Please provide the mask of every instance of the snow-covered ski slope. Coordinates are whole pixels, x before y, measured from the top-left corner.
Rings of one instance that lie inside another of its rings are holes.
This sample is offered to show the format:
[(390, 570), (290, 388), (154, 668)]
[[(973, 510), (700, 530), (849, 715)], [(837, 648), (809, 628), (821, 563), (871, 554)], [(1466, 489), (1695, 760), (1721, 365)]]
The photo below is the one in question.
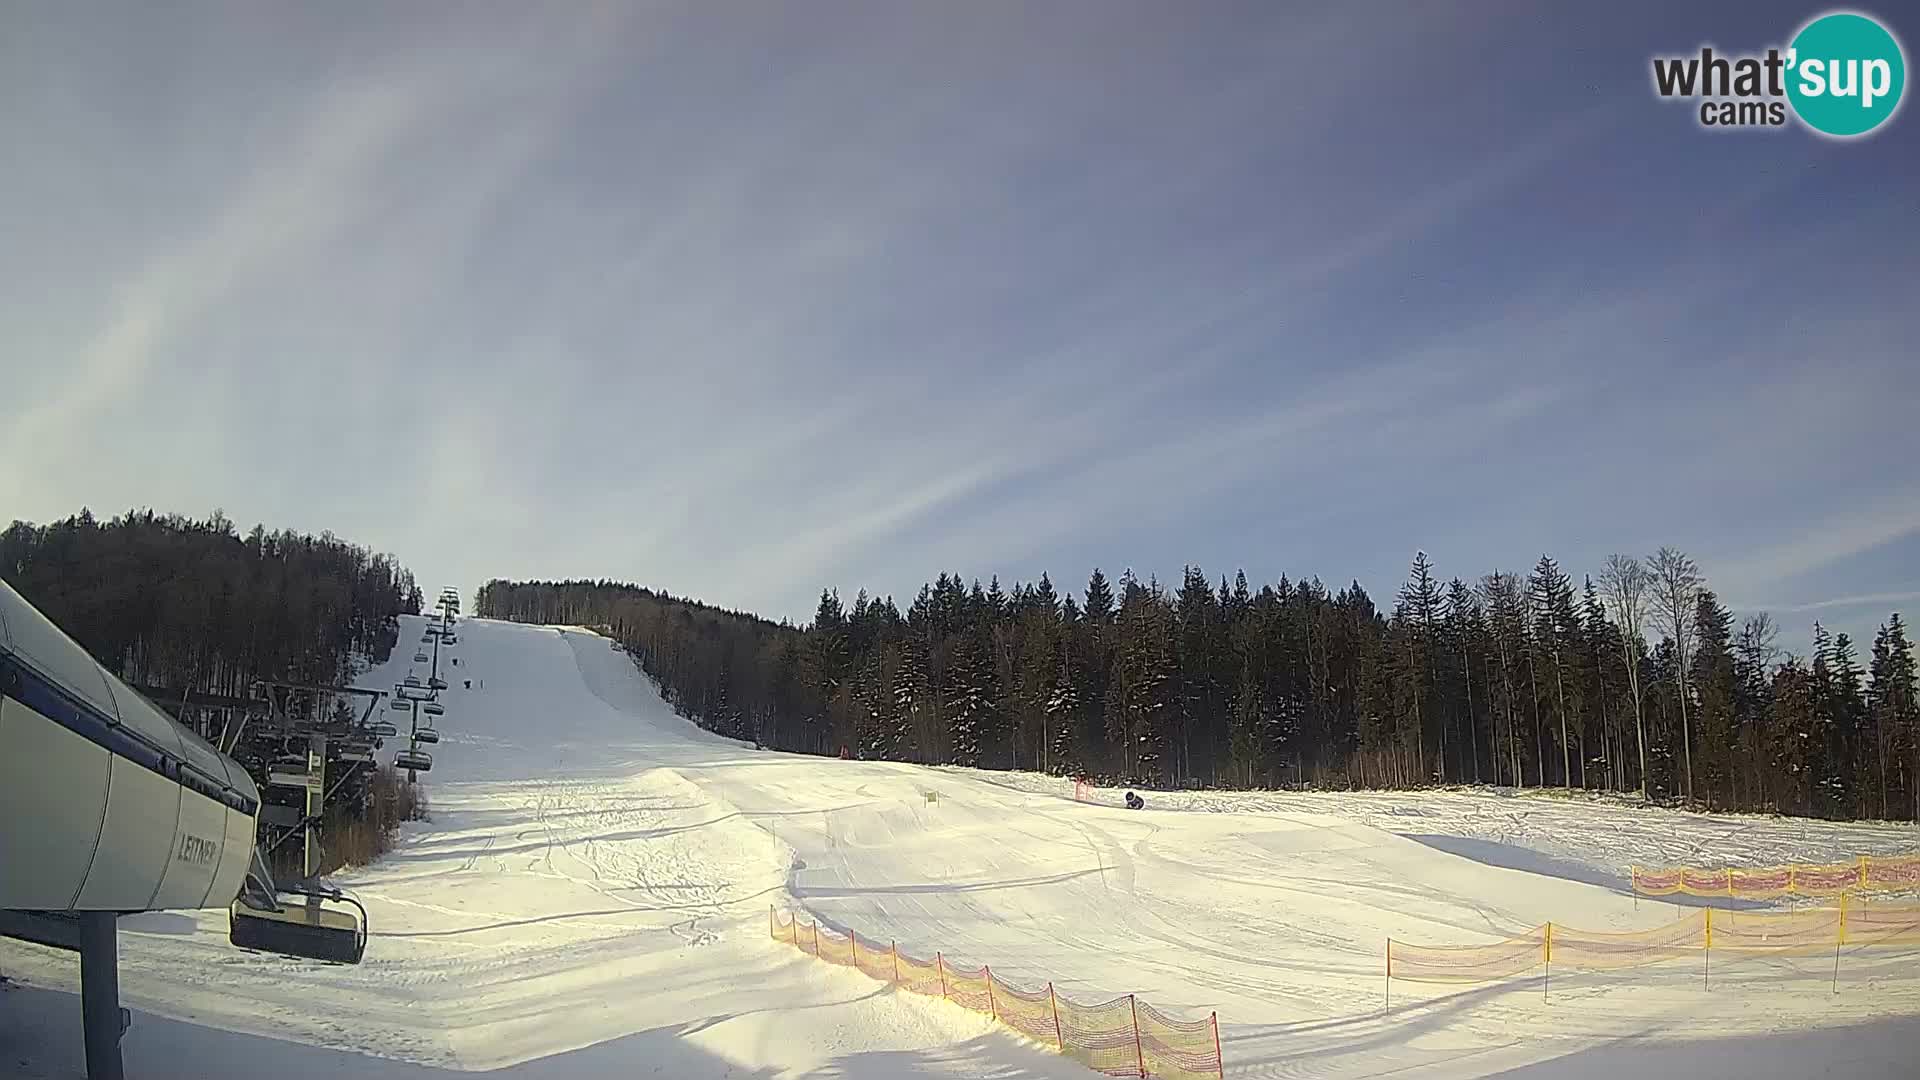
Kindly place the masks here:
[[(125, 1042), (132, 1076), (200, 1076), (263, 1067), (280, 1076), (409, 1076), (496, 1068), (517, 1076), (998, 1077), (1091, 1075), (955, 1006), (893, 991), (767, 940), (767, 905), (791, 907), (919, 954), (992, 965), (996, 975), (1090, 1000), (1130, 991), (1177, 1015), (1219, 1011), (1228, 1077), (1617, 1076), (1623, 1071), (1694, 1077), (1920, 1076), (1920, 952), (1846, 953), (1835, 990), (1833, 958), (1714, 959), (1710, 985), (1687, 963), (1597, 977), (1568, 972), (1498, 987), (1394, 984), (1392, 1012), (1383, 1012), (1382, 947), (1387, 936), (1422, 944), (1483, 943), (1551, 921), (1593, 931), (1657, 926), (1675, 918), (1672, 904), (1636, 900), (1605, 875), (1650, 846), (1612, 807), (1557, 801), (1535, 819), (1528, 800), (1453, 793), (1369, 798), (1153, 796), (1146, 812), (1075, 802), (1044, 778), (774, 754), (715, 737), (672, 715), (627, 656), (587, 631), (464, 620), (429, 788), (434, 814), (380, 865), (340, 877), (370, 908), (375, 932), (361, 967), (325, 967), (247, 954), (226, 946), (224, 913), (129, 918), (123, 938), (123, 997), (140, 1013)], [(68, 1075), (81, 1058), (72, 961), (28, 946), (1, 944), (0, 970), (30, 985), (0, 993), (0, 1060), (28, 1075)], [(1696, 819), (1696, 837), (1737, 829), (1743, 855), (1761, 863), (1851, 838), (1764, 819)], [(1474, 801), (1522, 816), (1503, 832), (1457, 827)], [(388, 687), (410, 667), (405, 649), (362, 684)], [(1883, 827), (1861, 829), (1861, 842), (1892, 843)]]

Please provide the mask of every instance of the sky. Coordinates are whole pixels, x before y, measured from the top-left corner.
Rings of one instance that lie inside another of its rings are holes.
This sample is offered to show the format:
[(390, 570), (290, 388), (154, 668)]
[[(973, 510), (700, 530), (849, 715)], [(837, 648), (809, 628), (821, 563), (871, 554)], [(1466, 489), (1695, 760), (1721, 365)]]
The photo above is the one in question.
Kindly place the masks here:
[[(1831, 142), (1798, 127), (1714, 133), (1651, 89), (1652, 56), (1782, 45), (1820, 6), (1785, 4), (1336, 3), (917, 0), (589, 4), (12, 4), (0, 18), (0, 520), (152, 508), (339, 535), (401, 559), (429, 592), (502, 578), (618, 578), (803, 623), (824, 587), (910, 597), (939, 571), (1080, 587), (1094, 565), (1177, 583), (1183, 568), (1360, 583), (1387, 606), (1417, 548), (1466, 581), (1551, 554), (1579, 579), (1613, 553), (1682, 547), (1738, 611), (1771, 610), (1800, 648), (1814, 619), (1866, 641), (1888, 613), (1920, 602), (1920, 491), (1912, 431), (1920, 383), (1920, 119), (1910, 106), (1867, 140)], [(1920, 41), (1920, 18), (1890, 7), (1894, 31)]]

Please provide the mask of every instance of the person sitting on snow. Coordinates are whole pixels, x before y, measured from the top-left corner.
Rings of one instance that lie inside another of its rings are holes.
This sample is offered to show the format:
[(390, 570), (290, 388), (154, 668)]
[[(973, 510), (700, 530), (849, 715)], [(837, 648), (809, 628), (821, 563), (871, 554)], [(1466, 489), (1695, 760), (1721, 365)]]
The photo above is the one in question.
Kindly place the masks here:
[(1144, 799), (1131, 790), (1125, 793), (1125, 803), (1127, 808), (1138, 810), (1144, 807)]

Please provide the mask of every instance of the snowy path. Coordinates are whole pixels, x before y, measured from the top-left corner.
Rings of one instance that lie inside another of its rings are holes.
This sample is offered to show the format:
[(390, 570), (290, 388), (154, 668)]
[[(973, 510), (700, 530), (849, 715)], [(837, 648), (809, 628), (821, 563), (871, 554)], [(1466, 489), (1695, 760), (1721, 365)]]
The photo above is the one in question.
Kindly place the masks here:
[[(212, 1075), (228, 1059), (284, 1074), (410, 1076), (456, 1069), (547, 1076), (1089, 1076), (1077, 1067), (948, 1004), (896, 993), (765, 940), (766, 905), (792, 906), (928, 956), (935, 951), (1083, 999), (1130, 991), (1181, 1015), (1220, 1012), (1228, 1077), (1588, 1075), (1631, 1069), (1696, 1077), (1911, 1076), (1920, 1035), (1920, 955), (1847, 956), (1834, 994), (1831, 958), (1714, 963), (1711, 987), (1686, 966), (1605, 978), (1556, 974), (1547, 996), (1536, 979), (1505, 988), (1394, 985), (1394, 1011), (1382, 1014), (1381, 949), (1386, 935), (1429, 944), (1480, 943), (1551, 920), (1596, 931), (1660, 925), (1675, 909), (1621, 892), (1616, 868), (1694, 846), (1764, 862), (1841, 845), (1850, 851), (1898, 848), (1913, 832), (1865, 826), (1822, 838), (1769, 819), (1632, 815), (1610, 805), (1468, 793), (1334, 796), (1159, 795), (1145, 813), (1072, 802), (1050, 778), (764, 753), (705, 733), (672, 715), (625, 655), (589, 633), (466, 620), (459, 674), (483, 680), (482, 689), (452, 691), (429, 787), (435, 817), (378, 866), (342, 878), (369, 904), (376, 932), (360, 968), (310, 967), (228, 948), (223, 913), (129, 919), (123, 947), (124, 995), (143, 1015), (126, 1042), (143, 1075)], [(0, 943), (0, 968), (33, 986), (0, 994), (0, 1055), (38, 1038), (29, 1066), (50, 1072), (78, 1059), (77, 1002), (40, 988), (72, 986), (70, 961), (31, 947)], [(404, 662), (362, 680), (390, 686)]]

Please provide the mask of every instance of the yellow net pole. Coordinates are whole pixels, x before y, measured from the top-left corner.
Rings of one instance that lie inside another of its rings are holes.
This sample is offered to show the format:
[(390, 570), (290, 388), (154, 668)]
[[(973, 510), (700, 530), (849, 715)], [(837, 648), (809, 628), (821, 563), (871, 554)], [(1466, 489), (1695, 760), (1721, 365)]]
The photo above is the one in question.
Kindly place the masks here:
[(1548, 990), (1550, 986), (1552, 945), (1552, 923), (1546, 923), (1543, 945), (1543, 960), (1545, 967), (1545, 971), (1543, 979), (1543, 1001), (1546, 1000)]
[(1710, 964), (1712, 933), (1712, 918), (1713, 908), (1709, 906), (1706, 911), (1704, 944), (1705, 942), (1703, 969), (1703, 989), (1710, 986)]
[(893, 979), (893, 983), (898, 985), (900, 981), (899, 976), (899, 971), (897, 941), (893, 941), (890, 946), (890, 950), (892, 955)]
[(1057, 1000), (1053, 985), (1050, 981), (1047, 987), (1050, 1006), (1056, 1031), (1056, 1040), (1060, 1049), (1064, 1054), (1064, 1040), (1058, 1013)]
[(990, 1007), (990, 1015), (998, 1020), (997, 1007), (993, 991), (993, 977), (991, 973), (990, 965), (983, 965), (983, 972), (985, 973)]

